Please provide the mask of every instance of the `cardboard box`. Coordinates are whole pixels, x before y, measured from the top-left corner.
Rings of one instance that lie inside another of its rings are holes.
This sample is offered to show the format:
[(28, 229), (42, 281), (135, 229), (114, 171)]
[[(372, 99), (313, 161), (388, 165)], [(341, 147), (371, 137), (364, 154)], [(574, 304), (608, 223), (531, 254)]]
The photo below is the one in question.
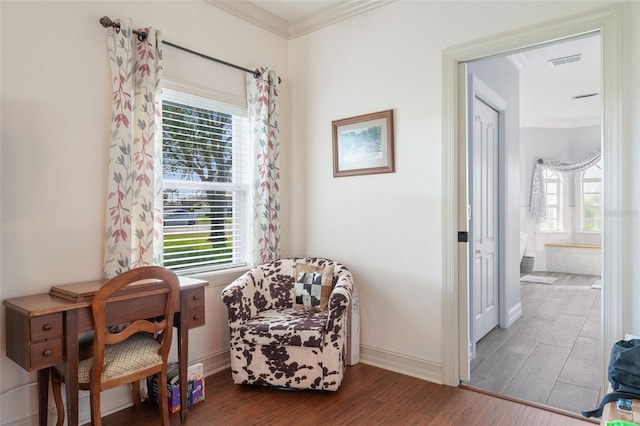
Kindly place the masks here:
[[(205, 399), (205, 382), (203, 374), (203, 365), (198, 363), (188, 367), (187, 381), (187, 408)], [(167, 388), (168, 392), (168, 406), (169, 412), (174, 413), (180, 410), (180, 395), (178, 371), (178, 367), (177, 363), (170, 363), (167, 374), (168, 378)], [(152, 401), (158, 403), (158, 377), (155, 375), (149, 379), (148, 389), (149, 387), (149, 396)]]

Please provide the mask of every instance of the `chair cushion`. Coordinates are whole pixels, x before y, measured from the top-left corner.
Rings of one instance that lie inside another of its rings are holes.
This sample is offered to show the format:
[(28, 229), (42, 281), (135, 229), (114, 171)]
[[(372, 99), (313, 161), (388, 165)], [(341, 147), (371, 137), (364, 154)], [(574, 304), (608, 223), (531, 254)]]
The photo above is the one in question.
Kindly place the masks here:
[(291, 308), (284, 309), (273, 309), (260, 312), (257, 316), (243, 323), (240, 328), (240, 335), (244, 343), (256, 345), (293, 346), (320, 347), (324, 337), (327, 318), (327, 312), (314, 312)]
[[(105, 350), (103, 374), (101, 380), (110, 380), (140, 369), (147, 368), (162, 364), (162, 359), (159, 354), (160, 344), (152, 335), (145, 333), (137, 333), (122, 342), (115, 344), (106, 346)], [(78, 377), (80, 384), (88, 384), (90, 381), (90, 372), (93, 362), (93, 358), (89, 358), (80, 362), (79, 366)], [(55, 367), (59, 374), (64, 375), (66, 363), (62, 363)]]

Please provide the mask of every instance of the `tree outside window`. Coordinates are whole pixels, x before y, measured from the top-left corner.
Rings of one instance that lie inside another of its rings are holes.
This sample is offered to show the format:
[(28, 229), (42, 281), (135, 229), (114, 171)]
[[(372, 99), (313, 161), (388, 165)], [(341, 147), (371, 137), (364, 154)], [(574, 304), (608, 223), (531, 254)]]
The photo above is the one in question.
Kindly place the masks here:
[(240, 117), (212, 108), (202, 108), (200, 102), (189, 103), (189, 96), (183, 95), (176, 101), (168, 93), (163, 100), (163, 171), (164, 245), (164, 265), (175, 271), (199, 271), (221, 269), (239, 265), (245, 262), (242, 233), (243, 229), (241, 209), (248, 204), (243, 199), (246, 192), (241, 181), (240, 136), (242, 132), (238, 132)]

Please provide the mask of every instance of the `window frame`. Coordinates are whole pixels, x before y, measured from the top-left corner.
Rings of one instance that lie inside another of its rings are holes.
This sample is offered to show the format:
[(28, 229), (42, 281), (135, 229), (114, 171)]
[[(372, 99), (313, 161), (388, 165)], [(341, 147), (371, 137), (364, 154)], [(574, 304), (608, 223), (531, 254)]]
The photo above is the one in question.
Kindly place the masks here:
[[(233, 193), (232, 202), (239, 203), (231, 208), (231, 215), (233, 227), (238, 230), (234, 235), (230, 263), (211, 264), (181, 268), (174, 265), (165, 266), (180, 275), (211, 274), (222, 274), (240, 269), (246, 269), (250, 264), (251, 243), (250, 232), (251, 205), (250, 198), (250, 166), (248, 124), (248, 111), (246, 105), (239, 105), (239, 102), (227, 103), (231, 98), (227, 96), (219, 96), (215, 92), (201, 89), (187, 84), (168, 82), (166, 80), (162, 91), (160, 111), (164, 119), (164, 100), (192, 107), (214, 111), (232, 116), (231, 140), (237, 140), (238, 144), (233, 145), (232, 155), (232, 182), (196, 182), (185, 179), (165, 178), (165, 171), (163, 166), (163, 209), (165, 202), (165, 193), (167, 189), (173, 190), (204, 191), (219, 191)], [(167, 226), (163, 224), (163, 260), (166, 255), (165, 236)], [(164, 159), (164, 126), (160, 130), (162, 134)]]
[[(596, 167), (602, 171), (602, 159), (601, 159), (590, 167), (579, 174), (579, 201), (580, 223), (580, 232), (583, 233), (596, 234), (601, 233), (602, 229), (602, 172), (600, 172), (600, 178), (595, 178), (585, 177), (588, 171), (594, 167)], [(594, 207), (598, 206), (599, 219), (598, 221), (600, 225), (598, 230), (593, 230), (585, 229), (585, 206)], [(585, 204), (585, 183), (598, 183), (600, 187), (600, 192), (589, 192), (588, 194), (592, 195), (596, 194), (599, 195), (600, 200), (600, 204)]]
[[(565, 181), (561, 173), (544, 167), (543, 174), (543, 178), (546, 202), (546, 213), (547, 221), (537, 224), (538, 232), (545, 233), (560, 233), (564, 232), (564, 217), (565, 213), (564, 209), (565, 199), (564, 189)], [(547, 189), (549, 184), (555, 185), (557, 189), (557, 204), (550, 204), (549, 201)], [(555, 210), (557, 226), (553, 228), (548, 227), (550, 214), (550, 210)]]

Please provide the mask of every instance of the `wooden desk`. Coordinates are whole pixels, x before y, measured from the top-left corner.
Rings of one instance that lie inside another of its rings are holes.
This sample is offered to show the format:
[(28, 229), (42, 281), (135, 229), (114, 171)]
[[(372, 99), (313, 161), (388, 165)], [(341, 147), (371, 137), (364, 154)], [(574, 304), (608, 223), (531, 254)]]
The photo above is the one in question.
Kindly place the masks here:
[(608, 421), (619, 420), (623, 420), (636, 423), (640, 422), (640, 400), (632, 400), (632, 407), (633, 411), (632, 413), (628, 413), (617, 410), (616, 406), (616, 402), (611, 402), (605, 405), (601, 419), (601, 425), (606, 426)]
[[(97, 280), (52, 287), (48, 294), (40, 294), (4, 300), (6, 315), (6, 355), (27, 371), (38, 370), (39, 416), (39, 425), (47, 426), (49, 367), (64, 361), (70, 367), (66, 369), (67, 422), (69, 426), (78, 426), (78, 335), (93, 330), (91, 304), (93, 295), (107, 280)], [(180, 297), (174, 318), (174, 325), (177, 329), (181, 407), (181, 420), (187, 420), (187, 402), (188, 330), (205, 325), (205, 307), (204, 288), (209, 282), (180, 276)], [(118, 295), (108, 319), (108, 325), (117, 325), (141, 317), (152, 317), (162, 315), (164, 305), (155, 299), (153, 285), (143, 285), (135, 292), (136, 296), (148, 296), (143, 299), (127, 297), (126, 293)]]

